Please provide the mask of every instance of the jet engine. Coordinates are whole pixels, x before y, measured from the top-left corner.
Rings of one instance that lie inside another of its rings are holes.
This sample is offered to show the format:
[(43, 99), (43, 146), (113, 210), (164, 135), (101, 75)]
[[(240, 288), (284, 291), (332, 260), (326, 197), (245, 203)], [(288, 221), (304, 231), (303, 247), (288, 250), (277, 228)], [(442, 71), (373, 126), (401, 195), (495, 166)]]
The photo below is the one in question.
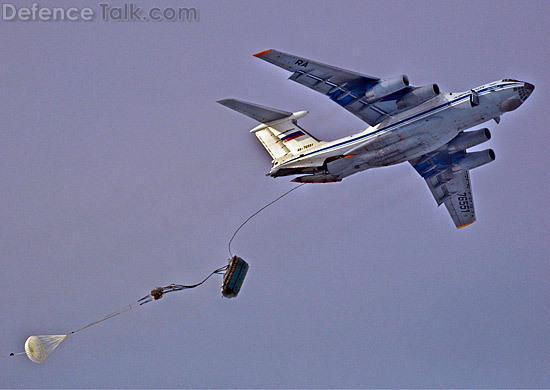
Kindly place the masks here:
[(480, 144), (487, 141), (491, 138), (491, 134), (488, 128), (467, 132), (462, 132), (456, 137), (448, 144), (448, 150), (452, 153), (462, 150), (465, 150), (469, 148)]
[(491, 149), (485, 149), (487, 150), (477, 152), (467, 153), (459, 160), (457, 164), (453, 166), (452, 171), (466, 170), (470, 170), (486, 164), (495, 160), (495, 152)]
[(404, 75), (382, 80), (381, 80), (370, 89), (366, 91), (365, 95), (365, 99), (368, 103), (372, 103), (405, 88), (409, 85), (409, 81), (407, 75)]
[(415, 88), (409, 92), (405, 94), (402, 98), (396, 101), (397, 109), (403, 109), (409, 107), (413, 107), (431, 99), (441, 93), (437, 84), (433, 84)]

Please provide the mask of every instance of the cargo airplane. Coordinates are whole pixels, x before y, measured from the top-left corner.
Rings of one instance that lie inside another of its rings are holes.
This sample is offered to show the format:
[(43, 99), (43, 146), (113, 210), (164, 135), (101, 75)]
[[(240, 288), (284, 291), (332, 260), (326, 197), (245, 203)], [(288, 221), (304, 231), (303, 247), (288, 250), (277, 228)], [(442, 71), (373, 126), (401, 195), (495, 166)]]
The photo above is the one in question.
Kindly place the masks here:
[(273, 158), (269, 176), (302, 175), (292, 181), (303, 183), (316, 183), (337, 182), (348, 176), (370, 168), (387, 166), (408, 161), (426, 182), (438, 205), (444, 204), (458, 229), (476, 221), (469, 171), (495, 160), (495, 153), (490, 149), (470, 153), (465, 150), (491, 139), (491, 134), (486, 128), (465, 132), (464, 130), (493, 119), (498, 125), (502, 114), (517, 109), (535, 89), (533, 84), (512, 79), (504, 79), (480, 86), (464, 92), (442, 93), (436, 84), (413, 88), (405, 75), (383, 79), (350, 71), (274, 50), (267, 50), (253, 55), (291, 72), (290, 79), (323, 94), (367, 123), (369, 127), (362, 132), (329, 142), (317, 139), (298, 125), (296, 121), (306, 115), (308, 111), (288, 112), (234, 99), (222, 99), (219, 103), (254, 119), (262, 124), (251, 130)]

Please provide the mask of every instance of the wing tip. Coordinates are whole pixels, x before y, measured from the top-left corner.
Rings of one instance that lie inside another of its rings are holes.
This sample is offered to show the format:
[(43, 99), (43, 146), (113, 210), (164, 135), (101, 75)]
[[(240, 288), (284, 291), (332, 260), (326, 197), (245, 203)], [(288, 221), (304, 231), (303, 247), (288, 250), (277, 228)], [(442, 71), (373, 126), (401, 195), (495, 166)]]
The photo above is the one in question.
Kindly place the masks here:
[(222, 105), (227, 106), (236, 100), (232, 98), (225, 98), (223, 99), (217, 100), (216, 102)]
[(457, 229), (461, 229), (462, 228), (470, 225), (474, 223), (476, 221), (473, 221), (459, 226), (457, 226)]
[(259, 52), (255, 54), (252, 55), (255, 57), (260, 57), (272, 51), (273, 51), (273, 49), (270, 49), (266, 50)]

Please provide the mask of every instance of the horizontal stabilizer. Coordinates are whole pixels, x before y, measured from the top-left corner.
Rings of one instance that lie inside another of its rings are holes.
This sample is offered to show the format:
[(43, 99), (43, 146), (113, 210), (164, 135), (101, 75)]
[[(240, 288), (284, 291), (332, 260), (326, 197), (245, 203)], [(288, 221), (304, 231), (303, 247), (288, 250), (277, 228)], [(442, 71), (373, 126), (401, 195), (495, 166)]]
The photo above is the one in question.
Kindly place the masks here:
[(243, 114), (262, 123), (267, 123), (282, 119), (288, 117), (292, 115), (292, 113), (263, 106), (247, 102), (242, 101), (235, 99), (224, 99), (217, 102), (227, 107)]

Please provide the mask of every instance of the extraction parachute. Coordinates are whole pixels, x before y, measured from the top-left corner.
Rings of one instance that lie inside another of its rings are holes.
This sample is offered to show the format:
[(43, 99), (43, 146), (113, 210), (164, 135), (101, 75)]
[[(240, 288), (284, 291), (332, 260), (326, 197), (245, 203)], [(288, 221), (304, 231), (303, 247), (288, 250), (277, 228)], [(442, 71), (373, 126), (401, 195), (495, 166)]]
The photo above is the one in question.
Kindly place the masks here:
[(30, 360), (36, 363), (43, 363), (47, 357), (68, 335), (39, 335), (37, 336), (31, 336), (26, 340), (25, 345), (25, 352)]
[(233, 256), (230, 260), (228, 265), (217, 269), (211, 272), (205, 279), (198, 283), (193, 285), (187, 285), (171, 284), (167, 286), (154, 288), (149, 294), (137, 301), (125, 307), (75, 330), (63, 335), (33, 335), (28, 338), (25, 343), (25, 352), (13, 353), (2, 357), (8, 357), (26, 354), (31, 361), (37, 363), (43, 363), (51, 352), (53, 352), (62, 341), (67, 337), (99, 323), (114, 317), (152, 301), (158, 300), (168, 293), (197, 287), (203, 284), (214, 274), (224, 274), (222, 289), (222, 295), (229, 298), (236, 297), (239, 292), (242, 285), (248, 269), (248, 264), (241, 258), (237, 256)]
[(51, 352), (53, 352), (65, 338), (92, 326), (150, 302), (158, 300), (168, 293), (197, 287), (203, 284), (214, 274), (224, 274), (221, 290), (223, 297), (230, 298), (237, 297), (240, 291), (249, 267), (246, 261), (238, 256), (232, 254), (231, 247), (231, 243), (241, 229), (254, 217), (271, 205), (275, 203), (295, 190), (305, 185), (301, 184), (292, 188), (272, 201), (262, 207), (247, 218), (235, 231), (229, 241), (228, 246), (230, 257), (228, 264), (211, 272), (205, 279), (198, 283), (193, 285), (188, 285), (172, 284), (162, 287), (156, 287), (147, 295), (139, 300), (82, 327), (63, 335), (33, 335), (28, 338), (25, 343), (25, 351), (2, 356), (0, 358), (4, 358), (26, 354), (30, 360), (36, 363), (43, 363)]

